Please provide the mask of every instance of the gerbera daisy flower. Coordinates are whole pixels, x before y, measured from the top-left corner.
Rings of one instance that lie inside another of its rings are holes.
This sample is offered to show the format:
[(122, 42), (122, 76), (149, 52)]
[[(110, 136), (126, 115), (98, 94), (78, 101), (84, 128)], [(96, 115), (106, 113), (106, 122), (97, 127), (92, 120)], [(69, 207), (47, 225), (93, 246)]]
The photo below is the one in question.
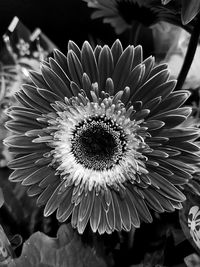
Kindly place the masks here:
[(177, 11), (173, 8), (169, 9), (169, 8), (162, 5), (160, 1), (150, 0), (146, 0), (142, 1), (138, 0), (82, 0), (87, 2), (88, 6), (95, 9), (92, 15), (92, 19), (103, 18), (103, 22), (111, 24), (112, 27), (114, 27), (116, 33), (120, 34), (128, 28), (132, 28), (134, 23), (139, 23), (145, 27), (149, 27), (160, 21), (167, 21), (176, 24), (181, 25), (181, 21), (179, 17), (176, 16)]
[(189, 181), (196, 170), (196, 162), (199, 162), (199, 147), (193, 142), (199, 135), (199, 130), (191, 127), (187, 128), (179, 126), (188, 116), (191, 112), (191, 108), (185, 107), (180, 107), (189, 96), (188, 91), (172, 92), (176, 82), (169, 79), (169, 72), (166, 64), (155, 66), (154, 59), (150, 57), (143, 61), (141, 46), (134, 47), (130, 46), (123, 50), (121, 43), (117, 40), (110, 48), (106, 45), (102, 47), (98, 45), (93, 49), (86, 40), (80, 50), (74, 42), (69, 41), (67, 57), (56, 49), (53, 57), (43, 64), (40, 73), (34, 71), (29, 74), (34, 85), (23, 85), (22, 90), (15, 95), (23, 107), (11, 107), (8, 112), (11, 119), (6, 126), (15, 134), (5, 140), (11, 152), (15, 153), (16, 158), (9, 163), (9, 167), (15, 171), (10, 175), (10, 180), (29, 187), (28, 192), (29, 196), (38, 196), (37, 205), (45, 205), (44, 214), (46, 217), (56, 211), (57, 220), (64, 223), (70, 216), (72, 226), (78, 229), (79, 233), (83, 233), (86, 225), (90, 224), (92, 230), (101, 234), (105, 232), (110, 233), (115, 230), (130, 230), (132, 226), (139, 227), (140, 221), (151, 222), (152, 218), (148, 208), (158, 212), (173, 211), (182, 207), (181, 203), (186, 198), (178, 188)]
[[(181, 16), (182, 22), (183, 24), (187, 24), (196, 17), (196, 16), (199, 12), (200, 8), (200, 1), (198, 0), (189, 0), (191, 1), (185, 0), (178, 1), (181, 3)], [(172, 1), (170, 0), (161, 0), (161, 2), (165, 5)]]

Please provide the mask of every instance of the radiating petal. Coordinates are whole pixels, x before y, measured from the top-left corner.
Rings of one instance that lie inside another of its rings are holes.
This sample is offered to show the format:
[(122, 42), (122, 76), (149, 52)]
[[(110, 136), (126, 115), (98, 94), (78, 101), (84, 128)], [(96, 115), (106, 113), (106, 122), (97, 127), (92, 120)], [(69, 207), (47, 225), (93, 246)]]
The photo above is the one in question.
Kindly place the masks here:
[(81, 59), (83, 70), (85, 72), (89, 75), (89, 79), (90, 78), (92, 83), (97, 82), (98, 80), (98, 69), (96, 59), (95, 59), (93, 51), (90, 45), (87, 41), (85, 41), (82, 48)]
[(115, 67), (112, 77), (112, 79), (114, 83), (115, 88), (115, 92), (125, 88), (125, 83), (127, 76), (128, 72), (129, 74), (132, 68), (133, 59), (134, 55), (134, 51), (132, 47), (130, 46), (128, 47), (127, 47), (121, 55)]

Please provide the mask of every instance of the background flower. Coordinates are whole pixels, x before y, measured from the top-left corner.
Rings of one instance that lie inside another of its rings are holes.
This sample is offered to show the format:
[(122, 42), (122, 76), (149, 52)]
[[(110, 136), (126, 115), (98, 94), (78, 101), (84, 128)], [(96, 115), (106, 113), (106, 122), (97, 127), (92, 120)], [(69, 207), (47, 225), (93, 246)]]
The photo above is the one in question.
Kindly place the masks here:
[(144, 0), (145, 1), (131, 0), (109, 0), (111, 1), (103, 0), (83, 0), (88, 3), (88, 7), (94, 8), (95, 10), (92, 15), (93, 19), (99, 18), (103, 18), (103, 22), (111, 24), (117, 34), (120, 34), (128, 28), (132, 28), (135, 23), (141, 23), (142, 26), (148, 27), (153, 25), (159, 21), (172, 21), (176, 24), (180, 25), (180, 19), (176, 16), (177, 10), (173, 9), (166, 8), (165, 6), (161, 5), (160, 1)]
[(194, 190), (189, 191), (186, 187), (186, 189), (185, 193), (187, 197), (187, 201), (183, 204), (183, 209), (180, 210), (179, 216), (180, 220), (180, 224), (182, 228), (184, 234), (194, 248), (199, 253), (200, 246), (200, 242), (199, 223), (199, 195), (195, 194)]
[(190, 229), (190, 234), (193, 239), (193, 240), (198, 248), (200, 249), (200, 241), (199, 224), (200, 224), (199, 220), (200, 216), (199, 207), (197, 206), (192, 206), (189, 211), (188, 216), (188, 226)]
[(75, 43), (69, 41), (67, 57), (55, 49), (53, 58), (43, 64), (41, 73), (31, 72), (32, 85), (23, 85), (23, 89), (15, 95), (23, 107), (13, 107), (9, 109), (10, 121), (5, 125), (15, 134), (5, 140), (11, 151), (18, 156), (8, 164), (14, 171), (10, 177), (10, 181), (19, 182), (29, 187), (28, 194), (34, 196), (39, 195), (37, 205), (45, 204), (44, 216), (48, 216), (56, 210), (57, 219), (62, 222), (68, 219), (71, 214), (71, 225), (78, 228), (79, 233), (83, 233), (89, 221), (93, 232), (110, 233), (115, 230), (130, 230), (132, 225), (136, 227), (140, 227), (140, 220), (151, 223), (152, 219), (148, 206), (158, 212), (173, 211), (182, 207), (181, 202), (186, 199), (178, 188), (189, 181), (197, 168), (199, 148), (193, 141), (199, 136), (199, 130), (191, 127), (187, 128), (181, 126), (191, 112), (191, 108), (185, 107), (179, 108), (190, 95), (187, 91), (172, 92), (176, 82), (170, 79), (166, 64), (155, 66), (154, 59), (150, 57), (143, 61), (141, 46), (134, 47), (129, 45), (124, 51), (118, 39), (111, 48), (97, 45), (93, 50), (87, 41), (80, 50)]

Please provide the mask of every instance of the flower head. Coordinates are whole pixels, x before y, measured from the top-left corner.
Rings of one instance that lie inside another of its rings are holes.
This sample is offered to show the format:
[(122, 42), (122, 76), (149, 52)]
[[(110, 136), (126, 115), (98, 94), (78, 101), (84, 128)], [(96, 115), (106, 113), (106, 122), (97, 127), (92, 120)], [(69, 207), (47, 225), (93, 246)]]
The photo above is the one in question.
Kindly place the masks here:
[(182, 207), (181, 203), (186, 198), (178, 188), (192, 178), (192, 173), (196, 171), (196, 163), (199, 159), (199, 147), (192, 142), (199, 136), (199, 130), (191, 127), (187, 128), (179, 126), (188, 116), (191, 112), (190, 108), (180, 107), (190, 94), (186, 91), (172, 92), (176, 82), (170, 79), (166, 64), (155, 66), (154, 59), (150, 57), (143, 61), (141, 46), (134, 47), (129, 45), (124, 51), (121, 44), (118, 40), (110, 48), (106, 45), (102, 47), (98, 45), (93, 50), (86, 40), (80, 50), (74, 42), (69, 41), (67, 57), (55, 49), (53, 58), (43, 64), (40, 73), (34, 71), (29, 73), (34, 85), (24, 85), (21, 91), (15, 95), (23, 107), (11, 107), (8, 113), (12, 119), (7, 122), (7, 128), (16, 133), (4, 141), (17, 157), (8, 164), (14, 171), (10, 177), (10, 181), (19, 182), (28, 187), (28, 195), (38, 195), (37, 205), (45, 204), (44, 215), (48, 216), (57, 210), (57, 219), (62, 222), (71, 217), (72, 226), (77, 228), (82, 234), (88, 222), (94, 232), (105, 233), (110, 233), (115, 230), (130, 230), (132, 225), (136, 227), (140, 227), (140, 221), (151, 222), (152, 218), (148, 207), (158, 212), (173, 211)]
[(109, 23), (115, 30), (117, 34), (120, 34), (127, 29), (131, 27), (135, 22), (140, 23), (144, 26), (149, 27), (160, 21), (171, 21), (176, 24), (180, 25), (181, 23), (180, 19), (176, 15), (177, 12), (175, 8), (171, 9), (161, 4), (160, 0), (159, 1), (155, 0), (142, 0), (144, 1), (136, 0), (82, 0), (87, 2), (88, 6), (95, 9), (92, 15), (93, 19), (99, 18), (103, 18), (103, 23)]

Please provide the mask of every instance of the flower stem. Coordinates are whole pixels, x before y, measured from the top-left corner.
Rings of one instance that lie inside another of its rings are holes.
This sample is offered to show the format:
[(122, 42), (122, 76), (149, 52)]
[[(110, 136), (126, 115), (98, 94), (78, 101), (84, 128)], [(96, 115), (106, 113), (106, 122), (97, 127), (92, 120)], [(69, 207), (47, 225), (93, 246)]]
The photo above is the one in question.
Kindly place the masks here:
[(176, 87), (175, 90), (177, 90), (181, 89), (184, 83), (190, 68), (195, 54), (198, 43), (199, 38), (200, 34), (200, 16), (198, 16), (192, 32), (191, 35), (188, 47), (185, 58), (183, 63), (182, 68), (179, 74)]

